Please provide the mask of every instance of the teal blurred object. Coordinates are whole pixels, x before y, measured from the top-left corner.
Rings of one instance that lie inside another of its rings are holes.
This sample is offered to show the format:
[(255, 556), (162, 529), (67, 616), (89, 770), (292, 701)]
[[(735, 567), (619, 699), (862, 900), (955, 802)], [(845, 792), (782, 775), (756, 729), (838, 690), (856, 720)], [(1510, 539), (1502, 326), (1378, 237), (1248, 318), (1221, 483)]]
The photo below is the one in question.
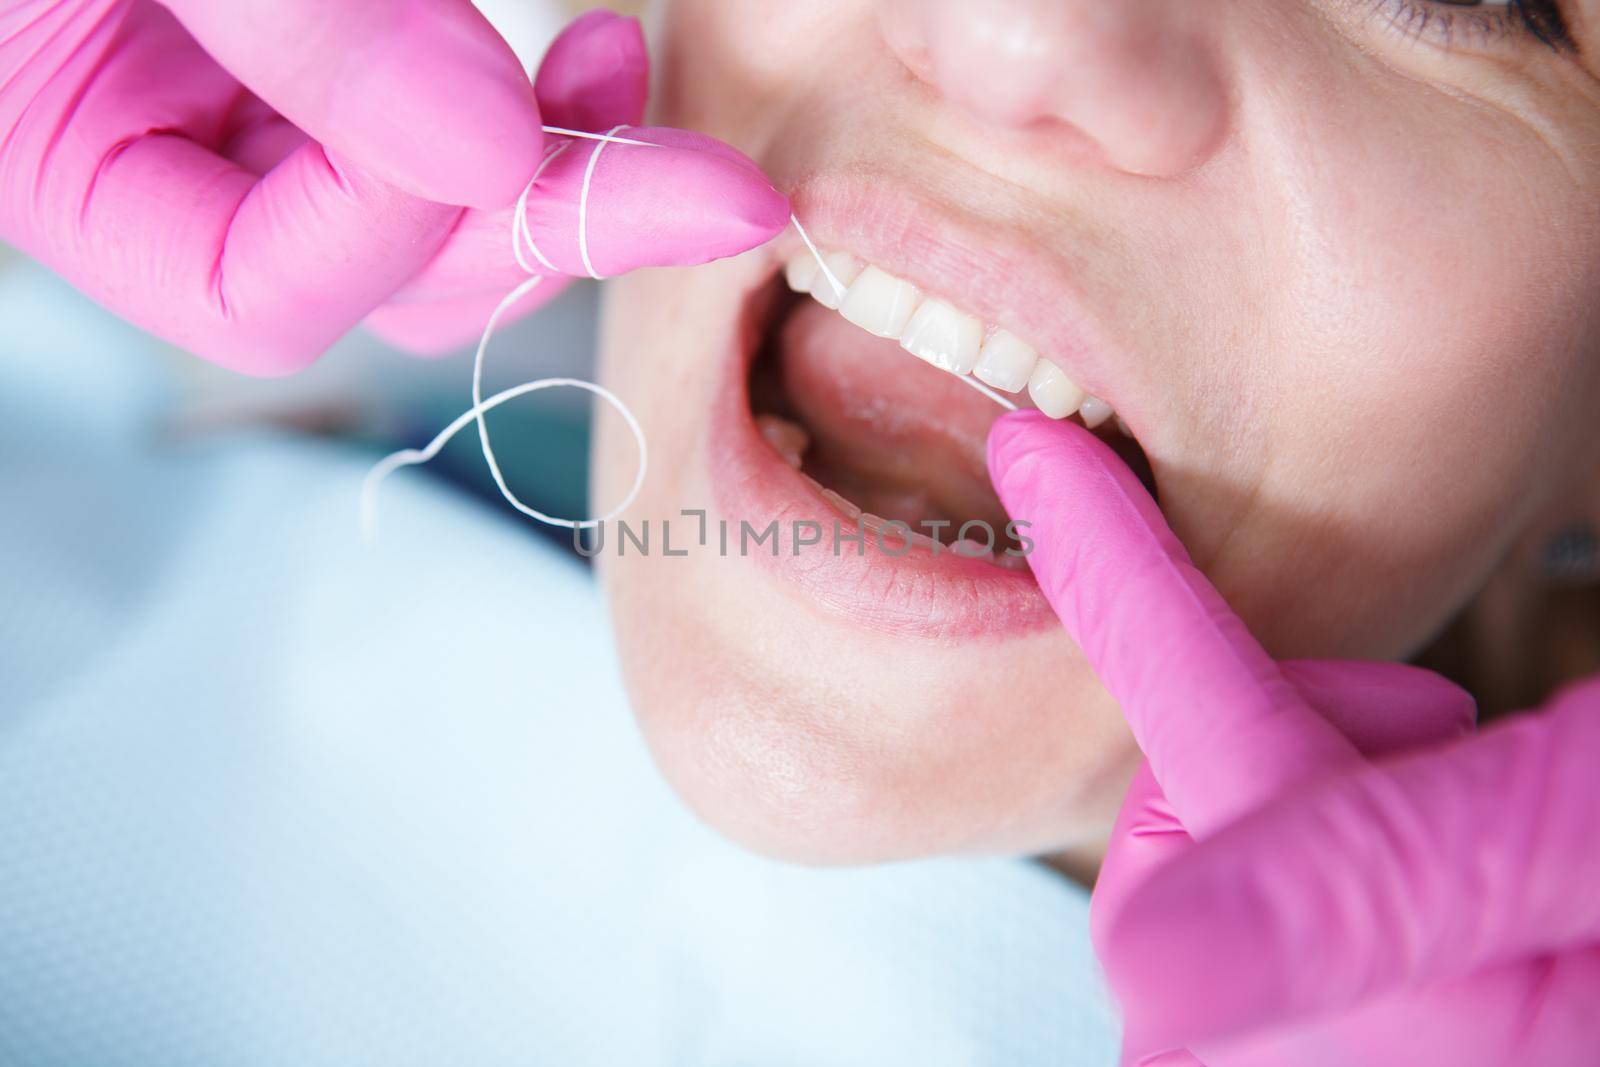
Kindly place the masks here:
[[(178, 389), (163, 418), (195, 438), (253, 427), (309, 434), (359, 446), (374, 462), (389, 451), (421, 447), (470, 406), (473, 343), (439, 359), (419, 359), (398, 353), (359, 331), (347, 337), (306, 373), (282, 380), (249, 379), (212, 367), (172, 349), (166, 353)], [(548, 514), (575, 517), (587, 516), (588, 446), (594, 398), (579, 390), (553, 390), (521, 398), (491, 411), (486, 418), (508, 485), (527, 503)], [(599, 287), (577, 282), (533, 316), (502, 329), (485, 359), (484, 395), (536, 379), (557, 376), (592, 379)], [(570, 545), (570, 534), (522, 519), (501, 497), (484, 462), (475, 429), (469, 428), (456, 436), (431, 464), (398, 472), (394, 480), (437, 479), (466, 488), (524, 524), (528, 532)]]
[[(589, 451), (592, 412), (566, 403), (552, 404), (537, 394), (495, 409), (485, 417), (508, 487), (521, 499), (547, 514), (573, 518), (590, 516), (588, 497)], [(509, 511), (484, 460), (477, 432), (469, 427), (457, 435), (429, 465), (434, 476), (455, 483)], [(469, 406), (453, 395), (433, 394), (407, 412), (413, 429), (407, 433), (370, 443), (384, 448), (421, 447)], [(570, 545), (569, 531), (543, 526), (512, 512), (519, 521), (526, 521), (530, 530)], [(404, 471), (394, 477), (408, 477), (413, 471)]]
[[(485, 418), (507, 484), (518, 497), (546, 514), (575, 518), (588, 517), (589, 445), (594, 409), (591, 395), (575, 389), (536, 393), (494, 409)], [(594, 379), (599, 286), (579, 282), (535, 315), (499, 332), (485, 360), (484, 396), (538, 378), (561, 376)], [(471, 348), (465, 348), (442, 363), (454, 372), (425, 392), (407, 393), (404, 406), (395, 411), (383, 437), (368, 442), (386, 449), (421, 447), (470, 406)], [(457, 435), (431, 464), (435, 475), (462, 486), (502, 507), (534, 531), (570, 546), (570, 532), (528, 521), (505, 504), (484, 460), (476, 431), (470, 428)]]

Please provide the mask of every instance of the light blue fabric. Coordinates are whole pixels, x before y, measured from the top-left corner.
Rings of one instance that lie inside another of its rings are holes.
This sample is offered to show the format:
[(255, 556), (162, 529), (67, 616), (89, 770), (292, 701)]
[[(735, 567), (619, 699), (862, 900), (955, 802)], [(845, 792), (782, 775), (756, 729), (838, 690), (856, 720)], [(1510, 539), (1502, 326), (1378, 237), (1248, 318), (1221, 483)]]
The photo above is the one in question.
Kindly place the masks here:
[(27, 1067), (134, 1065), (526, 1065), (1113, 1064), (1116, 1035), (1090, 956), (1083, 892), (1025, 861), (944, 861), (858, 871), (804, 871), (746, 855), (698, 826), (656, 776), (623, 703), (599, 601), (585, 570), (529, 536), (502, 512), (466, 501), (412, 472), (385, 487), (382, 540), (370, 551), (356, 542), (356, 491), (368, 458), (288, 439), (165, 442), (150, 429), (172, 392), (140, 338), (30, 269), (0, 286), (0, 564), (6, 574), (0, 636), (0, 1065)]

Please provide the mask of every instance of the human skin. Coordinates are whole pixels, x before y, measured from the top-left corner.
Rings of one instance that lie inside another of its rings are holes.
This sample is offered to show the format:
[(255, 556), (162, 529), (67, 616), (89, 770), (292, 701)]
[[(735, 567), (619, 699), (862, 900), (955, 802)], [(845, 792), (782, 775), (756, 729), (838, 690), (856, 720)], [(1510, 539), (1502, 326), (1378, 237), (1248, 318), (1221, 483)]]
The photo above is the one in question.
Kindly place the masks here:
[[(1586, 57), (1600, 47), (1600, 3), (1567, 5), (1572, 47), (1547, 48), (1502, 8), (1374, 0), (1159, 0), (901, 4), (838, 0), (803, 5), (674, 0), (657, 13), (658, 110), (652, 120), (701, 130), (736, 145), (763, 166), (819, 241), (915, 273), (917, 262), (971, 265), (972, 286), (938, 294), (1029, 339), (1055, 338), (1068, 311), (1082, 344), (1039, 346), (1085, 389), (1115, 405), (1148, 457), (1165, 515), (1204, 572), (1275, 657), (1406, 657), (1456, 614), (1532, 525), (1592, 491), (1600, 458), (1592, 428), (1600, 387), (1594, 293), (1600, 280), (1600, 89)], [(888, 629), (760, 560), (702, 550), (683, 558), (619, 556), (600, 553), (628, 689), (661, 768), (707, 822), (765, 852), (811, 862), (862, 862), (956, 852), (1040, 852), (1092, 848), (1107, 830), (1137, 756), (1117, 710), (1069, 640), (1052, 624)], [(741, 436), (724, 429), (747, 415), (737, 350), (748, 299), (798, 246), (792, 234), (771, 248), (704, 269), (645, 272), (612, 284), (605, 331), (603, 378), (635, 407), (656, 458), (631, 521), (702, 509), (738, 521)], [(622, 497), (635, 470), (632, 439), (616, 420), (603, 420), (596, 453), (596, 510)], [(953, 425), (999, 414), (959, 388), (928, 394)]]

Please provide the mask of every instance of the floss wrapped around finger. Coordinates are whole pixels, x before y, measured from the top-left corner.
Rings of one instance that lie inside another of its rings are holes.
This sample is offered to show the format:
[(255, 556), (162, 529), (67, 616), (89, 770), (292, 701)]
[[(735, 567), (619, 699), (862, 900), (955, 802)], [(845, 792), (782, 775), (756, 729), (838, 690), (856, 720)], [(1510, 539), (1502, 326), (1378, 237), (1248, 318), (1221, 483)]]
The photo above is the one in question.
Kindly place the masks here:
[[(708, 137), (671, 129), (636, 130), (621, 125), (603, 134), (546, 125), (557, 138), (512, 212), (510, 242), (514, 258), (530, 277), (510, 291), (490, 313), (473, 360), (471, 407), (423, 448), (397, 451), (376, 464), (365, 479), (360, 498), (362, 535), (370, 539), (376, 534), (376, 494), (384, 478), (402, 467), (426, 463), (469, 422), (476, 423), (485, 461), (504, 499), (522, 514), (544, 524), (578, 530), (591, 528), (622, 514), (636, 499), (648, 470), (648, 445), (639, 422), (622, 399), (601, 385), (569, 378), (544, 379), (513, 387), (485, 400), (482, 394), (482, 374), (488, 348), (503, 317), (551, 276), (583, 273), (600, 280), (603, 269), (622, 272), (642, 265), (697, 265), (765, 243), (791, 219), (786, 199), (769, 184), (759, 168), (735, 150)], [(483, 414), (501, 404), (533, 391), (562, 386), (587, 390), (617, 408), (634, 436), (640, 454), (637, 472), (625, 499), (599, 518), (576, 520), (547, 515), (522, 501), (507, 485), (491, 443)], [(613, 159), (633, 159), (632, 163), (601, 168), (602, 152), (614, 144)], [(667, 165), (644, 172), (652, 157)], [(646, 184), (646, 196), (630, 195)]]

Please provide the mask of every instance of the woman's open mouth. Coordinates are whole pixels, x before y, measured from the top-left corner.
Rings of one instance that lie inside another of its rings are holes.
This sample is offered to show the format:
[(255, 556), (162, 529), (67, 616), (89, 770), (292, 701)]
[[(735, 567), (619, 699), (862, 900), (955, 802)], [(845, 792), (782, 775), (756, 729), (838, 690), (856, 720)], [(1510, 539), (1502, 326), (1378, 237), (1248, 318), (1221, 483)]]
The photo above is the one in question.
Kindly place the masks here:
[(817, 603), (876, 629), (938, 637), (1009, 634), (1047, 624), (1052, 616), (1026, 565), (1032, 547), (1026, 516), (1007, 516), (990, 482), (984, 457), (988, 430), (1005, 409), (957, 375), (973, 373), (997, 395), (1090, 425), (1151, 483), (1142, 452), (1108, 404), (1089, 395), (1017, 337), (848, 253), (824, 252), (825, 272), (803, 248), (791, 250), (785, 270), (774, 264), (744, 303), (737, 353), (712, 435), (718, 501), (740, 551), (803, 586)]

